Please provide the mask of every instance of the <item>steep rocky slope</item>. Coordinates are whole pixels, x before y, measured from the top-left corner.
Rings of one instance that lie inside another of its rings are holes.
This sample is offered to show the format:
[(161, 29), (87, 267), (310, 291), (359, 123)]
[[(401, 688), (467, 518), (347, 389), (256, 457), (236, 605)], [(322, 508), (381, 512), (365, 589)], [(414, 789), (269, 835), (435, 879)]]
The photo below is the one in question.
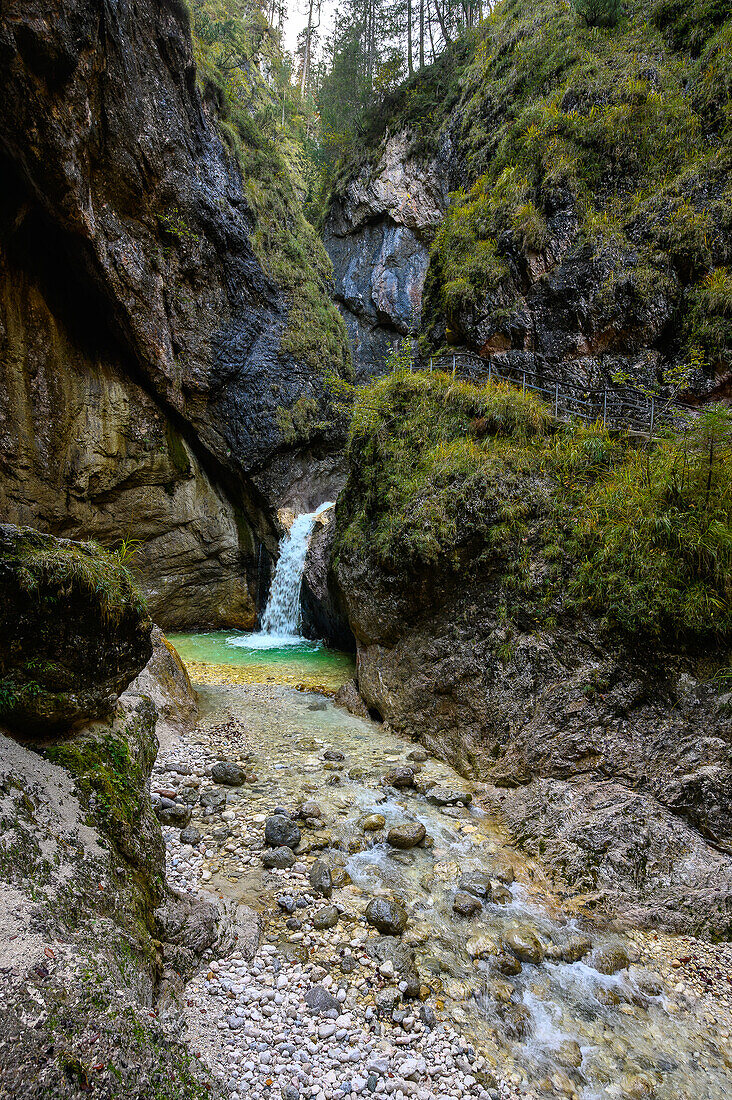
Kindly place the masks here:
[(479, 353), (506, 371), (525, 370), (591, 387), (621, 376), (646, 385), (681, 376), (699, 392), (728, 392), (732, 354), (730, 261), (732, 222), (728, 113), (732, 83), (729, 6), (706, 0), (682, 6), (673, 0), (631, 0), (617, 28), (588, 28), (570, 5), (559, 0), (506, 0), (483, 25), (434, 67), (416, 75), (375, 112), (335, 183), (323, 235), (336, 270), (336, 291), (354, 340), (355, 365), (360, 373), (378, 372), (387, 346), (402, 334), (423, 335), (423, 352), (458, 345)]
[[(327, 295), (327, 264), (314, 247), (290, 260), (290, 275), (305, 286), (332, 339), (333, 362), (314, 365), (310, 349), (295, 340), (289, 314), (300, 305), (276, 277), (277, 263), (262, 245), (262, 216), (248, 201), (237, 160), (219, 138), (214, 97), (203, 101), (197, 87), (187, 8), (175, 0), (149, 0), (133, 7), (111, 8), (77, 0), (72, 4), (5, 4), (0, 27), (0, 73), (5, 97), (0, 130), (0, 327), (2, 384), (0, 402), (0, 497), (4, 518), (71, 535), (96, 536), (108, 543), (129, 536), (145, 540), (136, 564), (150, 593), (152, 611), (164, 625), (251, 623), (255, 612), (249, 588), (262, 540), (272, 551), (276, 542), (266, 473), (267, 461), (294, 442), (283, 435), (282, 415), (299, 400), (317, 409), (324, 404), (323, 367), (342, 371), (347, 353)], [(271, 188), (287, 206), (289, 181), (275, 179)]]
[(204, 951), (229, 950), (247, 913), (177, 897), (165, 884), (165, 847), (148, 786), (160, 739), (185, 727), (196, 713), (196, 700), (180, 660), (148, 618), (128, 575), (106, 555), (90, 547), (3, 525), (0, 558), (5, 607), (15, 622), (4, 624), (0, 688), (0, 884), (4, 901), (0, 915), (0, 1094), (7, 1098), (155, 1097), (185, 1100), (218, 1095), (217, 1087), (181, 1040), (183, 986)]
[[(626, 920), (729, 935), (732, 928), (732, 714), (729, 659), (732, 613), (729, 477), (730, 425), (707, 492), (708, 464), (696, 445), (672, 440), (648, 456), (597, 429), (559, 428), (536, 400), (501, 386), (479, 389), (441, 375), (393, 374), (360, 395), (352, 431), (348, 482), (339, 502), (334, 574), (357, 643), (359, 688), (364, 700), (400, 732), (416, 738), (465, 774), (491, 782), (496, 803), (530, 853), (543, 857), (580, 900)], [(678, 478), (682, 453), (688, 466), (683, 482)]]

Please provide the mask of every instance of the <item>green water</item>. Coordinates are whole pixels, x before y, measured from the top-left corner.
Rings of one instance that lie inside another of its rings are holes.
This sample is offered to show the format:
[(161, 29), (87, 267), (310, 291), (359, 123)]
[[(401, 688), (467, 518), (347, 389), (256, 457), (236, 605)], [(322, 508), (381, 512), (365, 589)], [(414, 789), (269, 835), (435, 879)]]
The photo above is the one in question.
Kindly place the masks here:
[(232, 669), (232, 680), (294, 682), (301, 680), (309, 682), (316, 681), (336, 690), (355, 674), (355, 662), (351, 655), (302, 638), (285, 636), (279, 637), (228, 630), (202, 633), (179, 633), (169, 635), (169, 639), (186, 664), (205, 665)]

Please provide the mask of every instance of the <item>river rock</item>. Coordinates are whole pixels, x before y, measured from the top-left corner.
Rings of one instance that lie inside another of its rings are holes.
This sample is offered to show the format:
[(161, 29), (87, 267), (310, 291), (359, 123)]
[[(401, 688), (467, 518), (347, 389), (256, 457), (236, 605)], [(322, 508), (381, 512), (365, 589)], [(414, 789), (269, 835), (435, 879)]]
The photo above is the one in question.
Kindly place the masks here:
[(502, 1017), (506, 1034), (510, 1038), (517, 1039), (522, 1038), (528, 1034), (531, 1026), (531, 1014), (529, 1009), (525, 1005), (521, 1004), (512, 1003), (501, 1007), (500, 1015)]
[(396, 826), (390, 829), (387, 836), (388, 843), (392, 846), (401, 849), (409, 849), (416, 846), (424, 841), (426, 834), (426, 830), (423, 824), (419, 823), (407, 823), (402, 825)]
[(175, 802), (169, 805), (165, 805), (166, 800), (156, 807), (155, 811), (159, 821), (165, 825), (175, 826), (180, 828), (186, 826), (190, 820), (192, 815), (190, 806), (186, 804)]
[(211, 770), (211, 778), (216, 783), (236, 787), (243, 785), (246, 779), (246, 774), (245, 770), (233, 762), (224, 761), (215, 763)]
[(306, 801), (300, 808), (299, 815), (305, 819), (312, 818), (320, 819), (323, 816), (321, 808), (317, 802), (311, 801)]
[(629, 966), (630, 962), (626, 949), (621, 945), (615, 945), (611, 944), (596, 948), (590, 957), (589, 964), (602, 974), (610, 975)]
[(458, 891), (455, 895), (453, 901), (453, 911), (460, 916), (471, 917), (482, 909), (482, 904), (479, 898), (472, 894), (466, 891)]
[(579, 934), (570, 937), (566, 944), (562, 946), (561, 951), (563, 960), (569, 962), (575, 962), (585, 957), (592, 950), (592, 942), (585, 936)]
[(444, 787), (432, 787), (427, 794), (428, 801), (439, 806), (451, 806), (460, 804), (467, 805), (472, 801), (472, 793)]
[(491, 857), (491, 877), (506, 885), (510, 886), (515, 880), (515, 874), (513, 864), (507, 855), (503, 853), (499, 853)]
[(282, 814), (274, 814), (265, 821), (265, 842), (272, 847), (287, 846), (293, 849), (299, 844), (301, 837), (300, 829), (292, 819)]
[(329, 906), (318, 911), (313, 917), (312, 921), (314, 929), (319, 930), (323, 930), (330, 929), (336, 926), (340, 918), (339, 910), (334, 906)]
[(415, 773), (413, 769), (409, 767), (404, 766), (396, 768), (385, 774), (382, 781), (384, 785), (393, 787), (397, 789), (409, 789), (414, 787)]
[(386, 821), (385, 817), (381, 814), (376, 813), (368, 815), (363, 819), (362, 826), (365, 831), (376, 831), (384, 828)]
[(225, 792), (220, 790), (208, 790), (201, 792), (199, 800), (201, 806), (206, 810), (211, 812), (225, 808), (227, 801), (227, 796)]
[(365, 915), (368, 922), (379, 931), (388, 935), (401, 935), (406, 928), (408, 917), (405, 909), (401, 902), (394, 898), (386, 898), (378, 897), (371, 899), (367, 906)]
[(333, 887), (331, 869), (327, 863), (322, 859), (318, 859), (313, 864), (310, 870), (309, 877), (310, 884), (315, 892), (327, 898), (331, 896)]
[(472, 959), (487, 959), (496, 956), (499, 950), (497, 943), (492, 937), (485, 935), (479, 935), (467, 941), (466, 949)]
[(578, 1043), (575, 1040), (567, 1039), (561, 1042), (558, 1047), (555, 1054), (556, 1061), (561, 1065), (568, 1067), (579, 1068), (582, 1063), (582, 1052)]
[(500, 883), (493, 883), (491, 887), (491, 899), (493, 903), (503, 905), (510, 904), (513, 900), (513, 896), (506, 886)]
[(531, 929), (517, 925), (509, 927), (503, 934), (502, 943), (505, 948), (513, 954), (522, 962), (538, 964), (543, 961), (545, 953), (544, 949), (538, 937)]
[(201, 833), (194, 827), (189, 825), (184, 828), (181, 831), (179, 839), (181, 844), (195, 846), (201, 841)]
[(339, 1003), (333, 995), (321, 985), (315, 985), (305, 992), (304, 999), (306, 1004), (312, 1014), (322, 1014), (330, 1012), (334, 1010), (340, 1012), (340, 1007)]
[(416, 763), (424, 763), (429, 759), (428, 755), (423, 749), (418, 749), (408, 753), (407, 759)]
[(521, 972), (522, 966), (518, 958), (514, 955), (508, 952), (498, 952), (492, 960), (492, 965), (493, 969), (506, 976), (516, 976)]
[(323, 759), (327, 761), (336, 762), (343, 762), (345, 759), (345, 755), (340, 751), (332, 749), (328, 749), (323, 754)]
[(269, 869), (284, 869), (292, 867), (296, 860), (295, 854), (290, 847), (285, 845), (273, 848), (264, 852), (262, 859), (264, 866)]
[(476, 871), (461, 875), (458, 882), (458, 886), (459, 890), (469, 893), (478, 898), (484, 899), (490, 897), (491, 893), (491, 878), (489, 874), (480, 871)]

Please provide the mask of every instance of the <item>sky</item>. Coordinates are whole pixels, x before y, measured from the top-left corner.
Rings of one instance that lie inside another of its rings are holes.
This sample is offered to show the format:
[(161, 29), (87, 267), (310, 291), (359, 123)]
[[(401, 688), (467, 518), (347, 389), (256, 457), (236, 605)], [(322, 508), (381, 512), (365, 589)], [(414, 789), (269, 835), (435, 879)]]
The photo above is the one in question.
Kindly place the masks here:
[[(298, 34), (306, 27), (308, 14), (309, 0), (288, 0), (288, 11), (285, 25), (284, 44), (286, 49), (293, 52), (296, 47)], [(326, 37), (330, 27), (334, 5), (333, 0), (322, 0), (321, 13), (320, 42)]]

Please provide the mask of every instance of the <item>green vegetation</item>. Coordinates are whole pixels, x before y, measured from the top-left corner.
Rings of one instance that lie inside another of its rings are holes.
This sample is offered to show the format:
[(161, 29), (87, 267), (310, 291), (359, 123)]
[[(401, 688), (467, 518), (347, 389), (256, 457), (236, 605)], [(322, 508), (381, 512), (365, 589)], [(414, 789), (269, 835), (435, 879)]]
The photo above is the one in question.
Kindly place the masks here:
[(385, 572), (418, 572), (436, 566), (490, 571), (501, 586), (509, 618), (518, 609), (545, 624), (550, 615), (588, 611), (633, 637), (732, 638), (732, 416), (718, 405), (701, 416), (685, 431), (641, 450), (597, 427), (558, 424), (539, 400), (502, 384), (478, 387), (438, 374), (415, 374), (401, 370), (358, 392), (349, 442), (349, 480), (338, 504), (339, 532), (338, 554), (367, 559), (372, 553)]
[(135, 580), (123, 563), (124, 559), (119, 554), (107, 552), (93, 542), (56, 541), (50, 546), (43, 537), (36, 538), (31, 535), (20, 542), (17, 565), (18, 582), (21, 588), (31, 594), (52, 588), (66, 599), (73, 590), (98, 603), (103, 620), (109, 624), (117, 623), (126, 613), (145, 614), (144, 600)]
[[(291, 67), (281, 53), (277, 36), (258, 5), (237, 3), (233, 0), (191, 0), (193, 41), (198, 78), (204, 98), (215, 105), (222, 137), (240, 164), (244, 193), (256, 217), (251, 242), (264, 270), (291, 302), (289, 319), (281, 341), (281, 352), (306, 363), (320, 376), (327, 368), (347, 377), (350, 373), (350, 354), (344, 322), (330, 298), (332, 267), (321, 241), (303, 214), (303, 201), (313, 185), (307, 174), (313, 170), (304, 150), (304, 121), (291, 79)], [(184, 232), (172, 216), (164, 227), (167, 232)], [(271, 83), (261, 76), (262, 61), (274, 75)]]
[(538, 0), (503, 0), (487, 18), (448, 47), (433, 65), (420, 71), (383, 99), (360, 126), (358, 139), (345, 156), (334, 185), (339, 192), (365, 161), (374, 160), (386, 133), (409, 129), (414, 153), (434, 154), (446, 124), (468, 170), (464, 185), (455, 194), (432, 247), (423, 312), (426, 334), (432, 347), (466, 339), (478, 314), (492, 316), (496, 333), (509, 335), (520, 321), (520, 290), (509, 262), (522, 252), (542, 253), (551, 237), (551, 218), (562, 209), (578, 223), (574, 239), (609, 270), (606, 287), (598, 286), (598, 308), (621, 286), (634, 304), (634, 315), (652, 313), (660, 291), (668, 294), (678, 310), (670, 354), (712, 372), (730, 364), (730, 284), (732, 213), (732, 14), (725, 0), (628, 0), (622, 13), (616, 0)]

